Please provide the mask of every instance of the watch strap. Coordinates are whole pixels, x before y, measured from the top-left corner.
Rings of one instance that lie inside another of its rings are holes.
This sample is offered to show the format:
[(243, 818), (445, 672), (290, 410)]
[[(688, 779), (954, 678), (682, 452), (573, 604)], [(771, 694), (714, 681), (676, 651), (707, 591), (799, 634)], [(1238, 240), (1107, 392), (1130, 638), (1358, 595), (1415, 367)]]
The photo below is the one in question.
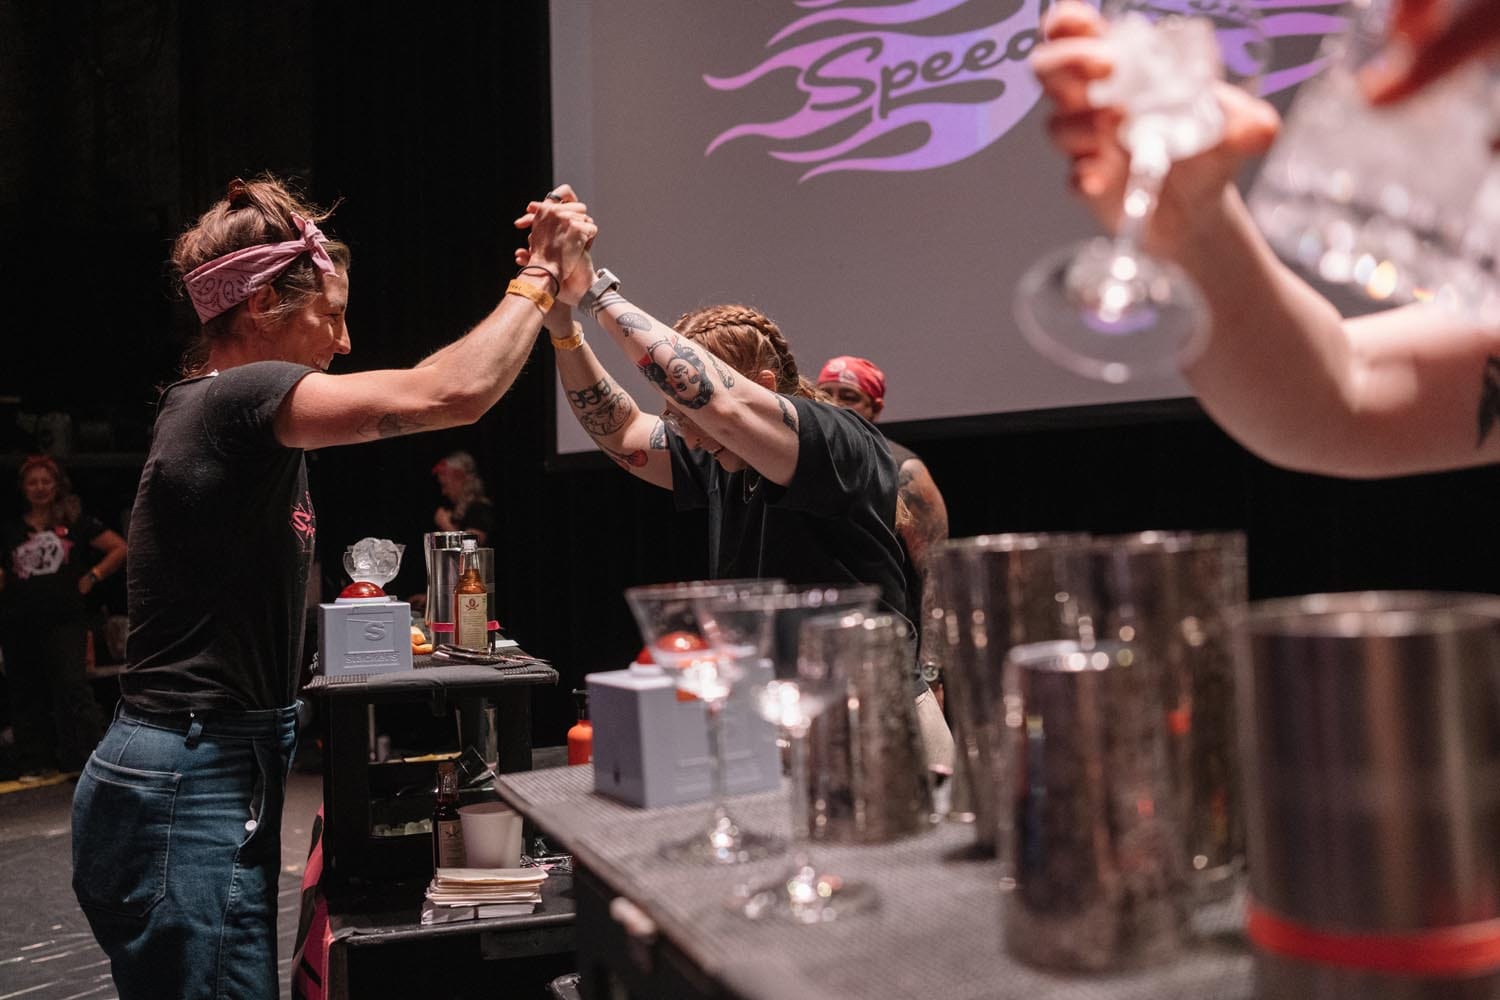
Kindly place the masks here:
[(579, 298), (579, 310), (591, 318), (596, 318), (602, 307), (600, 298), (608, 292), (619, 288), (621, 280), (606, 268), (598, 268), (595, 273), (596, 279), (587, 292)]

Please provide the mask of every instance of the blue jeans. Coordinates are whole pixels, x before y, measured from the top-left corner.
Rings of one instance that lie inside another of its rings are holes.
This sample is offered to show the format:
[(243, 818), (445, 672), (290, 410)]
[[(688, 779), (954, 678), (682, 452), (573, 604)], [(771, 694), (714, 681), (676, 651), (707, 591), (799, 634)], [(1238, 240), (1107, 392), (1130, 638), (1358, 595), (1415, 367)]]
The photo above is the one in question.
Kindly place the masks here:
[(296, 708), (160, 716), (135, 710), (122, 702), (114, 721), (82, 772), (74, 797), (72, 821), (73, 888), (98, 942), (111, 960), (112, 973), (121, 999), (166, 997), (250, 1000), (278, 997), (276, 928), (281, 820), (286, 780), (296, 742)]

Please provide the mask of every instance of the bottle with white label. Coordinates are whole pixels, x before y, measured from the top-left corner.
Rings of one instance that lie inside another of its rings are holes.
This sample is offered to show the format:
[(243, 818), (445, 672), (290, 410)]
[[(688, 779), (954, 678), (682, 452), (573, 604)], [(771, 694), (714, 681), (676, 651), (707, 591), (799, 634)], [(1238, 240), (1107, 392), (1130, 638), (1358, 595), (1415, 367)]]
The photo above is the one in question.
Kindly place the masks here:
[(475, 650), (488, 650), (488, 594), (480, 574), (476, 539), (465, 537), (461, 557), (460, 576), (454, 591), (454, 645)]

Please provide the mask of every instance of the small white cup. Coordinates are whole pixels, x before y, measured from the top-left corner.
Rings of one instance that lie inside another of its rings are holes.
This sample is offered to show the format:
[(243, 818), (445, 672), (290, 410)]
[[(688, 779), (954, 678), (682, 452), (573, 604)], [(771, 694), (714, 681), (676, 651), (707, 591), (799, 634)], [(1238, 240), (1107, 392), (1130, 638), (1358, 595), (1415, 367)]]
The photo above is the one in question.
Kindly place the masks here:
[(459, 807), (459, 811), (465, 847), (467, 866), (473, 868), (513, 868), (519, 866), (522, 844), (522, 816), (501, 802), (484, 802)]

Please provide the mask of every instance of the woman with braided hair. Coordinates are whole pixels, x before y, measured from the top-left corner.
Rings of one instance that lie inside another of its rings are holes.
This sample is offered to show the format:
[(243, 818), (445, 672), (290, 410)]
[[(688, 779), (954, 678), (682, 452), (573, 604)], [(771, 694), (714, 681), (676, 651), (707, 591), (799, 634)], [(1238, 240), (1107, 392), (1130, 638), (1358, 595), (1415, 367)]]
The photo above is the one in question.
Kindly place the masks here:
[[(672, 328), (640, 310), (619, 292), (619, 279), (586, 261), (566, 279), (546, 323), (555, 351), (559, 376), (575, 417), (601, 450), (632, 475), (672, 491), (678, 510), (708, 508), (710, 575), (715, 578), (778, 577), (795, 584), (866, 582), (881, 587), (883, 608), (911, 620), (898, 525), (897, 467), (881, 434), (863, 417), (833, 405), (801, 372), (784, 334), (770, 318), (748, 305), (716, 305), (687, 313)], [(663, 398), (660, 417), (644, 412), (604, 368), (572, 318), (571, 305), (596, 320)], [(914, 647), (910, 674), (931, 762), (942, 767), (951, 762), (951, 739), (934, 700), (917, 672)]]

